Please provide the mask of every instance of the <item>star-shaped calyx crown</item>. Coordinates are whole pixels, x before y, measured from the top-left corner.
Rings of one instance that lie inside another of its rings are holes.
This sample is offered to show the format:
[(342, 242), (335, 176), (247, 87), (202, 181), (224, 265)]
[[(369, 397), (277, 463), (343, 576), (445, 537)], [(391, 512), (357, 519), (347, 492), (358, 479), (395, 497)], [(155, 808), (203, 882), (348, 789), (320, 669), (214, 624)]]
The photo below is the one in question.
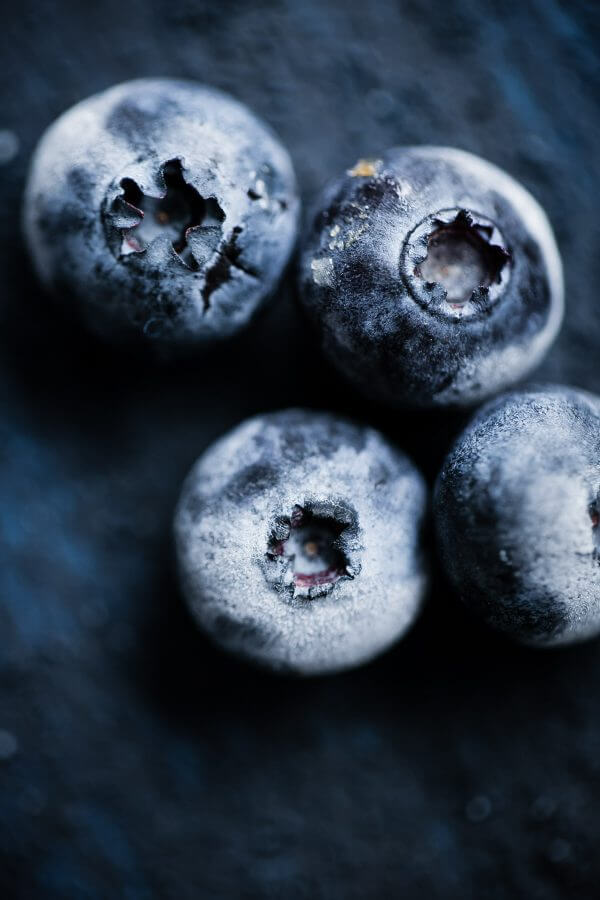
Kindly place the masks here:
[(182, 162), (178, 159), (171, 159), (161, 167), (160, 173), (165, 189), (163, 193), (153, 194), (145, 192), (133, 178), (123, 177), (119, 183), (121, 191), (109, 206), (109, 219), (111, 226), (119, 232), (121, 237), (118, 253), (120, 258), (143, 253), (157, 240), (167, 236), (174, 252), (182, 264), (190, 271), (197, 271), (205, 265), (218, 247), (223, 234), (224, 213), (215, 197), (202, 197), (193, 185), (185, 180)]

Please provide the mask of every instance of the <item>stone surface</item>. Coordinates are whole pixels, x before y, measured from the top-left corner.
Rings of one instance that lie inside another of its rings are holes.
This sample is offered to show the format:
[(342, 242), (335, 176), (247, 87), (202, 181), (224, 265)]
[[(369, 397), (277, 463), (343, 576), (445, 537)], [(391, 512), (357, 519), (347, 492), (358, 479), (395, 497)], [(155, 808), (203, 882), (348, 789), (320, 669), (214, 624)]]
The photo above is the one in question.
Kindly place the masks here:
[(462, 0), (347, 3), (342, 0), (204, 4), (171, 0), (56, 4), (26, 0), (5, 13), (0, 127), (17, 137), (0, 172), (2, 191), (1, 403), (0, 728), (16, 737), (19, 751), (0, 766), (0, 893), (9, 898), (267, 898), (324, 900), (402, 897), (552, 900), (596, 895), (600, 870), (596, 846), (600, 747), (600, 649), (597, 643), (547, 653), (520, 649), (493, 636), (466, 616), (439, 575), (427, 614), (398, 648), (368, 667), (341, 676), (299, 683), (256, 673), (213, 650), (194, 628), (176, 588), (169, 542), (170, 523), (182, 478), (204, 447), (247, 415), (293, 405), (330, 408), (365, 419), (406, 448), (433, 479), (459, 423), (448, 417), (391, 415), (358, 402), (319, 360), (285, 289), (253, 335), (176, 370), (99, 347), (53, 306), (33, 277), (20, 234), (19, 211), (28, 159), (45, 126), (72, 103), (127, 78), (160, 75), (196, 78), (230, 91), (274, 127), (293, 157), (305, 203), (339, 171), (396, 143), (444, 143), (473, 151), (512, 173), (547, 209), (565, 264), (567, 310), (562, 334), (537, 376), (600, 391), (597, 226), (600, 126), (598, 114), (600, 20), (592, 2)]

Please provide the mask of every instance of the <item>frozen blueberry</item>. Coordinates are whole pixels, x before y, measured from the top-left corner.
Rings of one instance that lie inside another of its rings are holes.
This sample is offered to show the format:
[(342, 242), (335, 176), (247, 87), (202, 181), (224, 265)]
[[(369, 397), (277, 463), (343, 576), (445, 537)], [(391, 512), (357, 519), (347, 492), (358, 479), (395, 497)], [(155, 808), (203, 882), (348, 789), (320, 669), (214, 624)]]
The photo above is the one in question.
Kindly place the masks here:
[(545, 645), (566, 643), (590, 637), (600, 631), (600, 398), (567, 388), (553, 387), (506, 395), (492, 402), (480, 412), (459, 439), (445, 463), (437, 483), (434, 512), (440, 548), (445, 567), (464, 601), (490, 624), (527, 643)]
[(24, 228), (31, 255), (42, 282), (60, 298), (74, 302), (92, 328), (116, 340), (134, 333), (173, 342), (198, 342), (230, 336), (246, 325), (266, 297), (272, 292), (293, 248), (299, 208), (291, 159), (269, 129), (244, 106), (220, 91), (191, 82), (163, 79), (141, 79), (121, 84), (83, 101), (63, 114), (43, 135), (33, 159), (25, 196)]
[(307, 311), (319, 329), (324, 350), (344, 374), (370, 396), (392, 406), (438, 407), (471, 405), (519, 380), (541, 360), (559, 330), (563, 311), (562, 265), (550, 226), (542, 209), (525, 189), (504, 172), (474, 155), (454, 149), (433, 147), (392, 148), (376, 160), (362, 160), (326, 190), (303, 250), (301, 269), (301, 294)]
[(309, 675), (337, 671), (367, 661), (400, 637), (415, 619), (421, 603), (426, 580), (419, 542), (426, 495), (422, 478), (405, 456), (390, 446), (379, 433), (331, 416), (297, 409), (250, 418), (207, 450), (193, 468), (184, 485), (175, 518), (176, 545), (183, 590), (194, 617), (212, 638), (230, 651), (275, 669)]

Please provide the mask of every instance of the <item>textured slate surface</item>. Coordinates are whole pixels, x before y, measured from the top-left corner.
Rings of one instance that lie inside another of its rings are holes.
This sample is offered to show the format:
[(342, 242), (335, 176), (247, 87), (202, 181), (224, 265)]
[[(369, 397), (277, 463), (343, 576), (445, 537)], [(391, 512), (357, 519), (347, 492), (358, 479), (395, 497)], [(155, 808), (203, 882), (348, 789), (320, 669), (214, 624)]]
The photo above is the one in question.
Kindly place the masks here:
[(212, 82), (246, 101), (275, 127), (293, 155), (306, 203), (326, 179), (364, 155), (395, 143), (430, 142), (455, 145), (480, 153), (515, 174), (547, 206), (566, 266), (568, 313), (562, 336), (540, 375), (600, 391), (597, 200), (599, 184), (600, 17), (592, 0), (504, 2), (408, 2), (146, 3), (52, 4), (25, 0), (5, 13), (0, 127), (16, 133), (20, 147), (11, 160), (6, 134), (1, 167), (0, 430), (0, 894), (7, 898), (331, 898), (400, 897), (547, 898), (596, 896), (600, 868), (597, 851), (600, 762), (600, 644), (547, 653), (520, 650), (488, 634), (459, 609), (439, 573), (428, 610), (409, 637), (383, 659), (348, 676), (305, 682), (271, 679), (224, 658), (196, 633), (177, 594), (168, 531), (180, 479), (208, 442), (247, 414), (297, 403), (344, 410), (368, 418), (406, 447), (431, 479), (458, 423), (450, 418), (404, 417), (360, 405), (313, 353), (313, 342), (293, 310), (289, 285), (257, 329), (237, 344), (184, 367), (164, 367), (98, 346), (41, 293), (32, 278), (19, 233), (18, 210), (28, 158), (41, 131), (63, 108), (94, 91), (134, 75), (182, 75)]

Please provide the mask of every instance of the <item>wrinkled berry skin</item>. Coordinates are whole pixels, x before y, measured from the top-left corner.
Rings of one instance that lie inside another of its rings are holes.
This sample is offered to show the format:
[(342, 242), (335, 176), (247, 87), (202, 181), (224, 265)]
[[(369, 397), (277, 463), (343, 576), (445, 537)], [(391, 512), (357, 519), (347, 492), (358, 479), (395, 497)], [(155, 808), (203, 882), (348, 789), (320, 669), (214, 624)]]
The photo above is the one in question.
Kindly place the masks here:
[(116, 341), (135, 334), (167, 342), (200, 343), (232, 335), (244, 327), (277, 283), (294, 245), (299, 207), (291, 159), (271, 131), (244, 106), (220, 91), (191, 82), (166, 79), (142, 79), (120, 84), (85, 100), (64, 113), (43, 135), (32, 161), (25, 197), (24, 230), (33, 262), (43, 284), (61, 299), (74, 304), (92, 329)]
[[(305, 308), (319, 330), (325, 352), (349, 380), (370, 397), (393, 407), (464, 407), (475, 404), (526, 375), (541, 359), (559, 331), (563, 310), (562, 265), (548, 219), (531, 195), (506, 173), (472, 154), (453, 149), (423, 146), (394, 148), (374, 160), (362, 160), (326, 190), (302, 251), (300, 292)], [(441, 282), (433, 276), (426, 257), (439, 245), (440, 236), (451, 254), (460, 248), (465, 283), (458, 283), (460, 296), (454, 298), (451, 291), (456, 288), (457, 270), (444, 265), (458, 260), (438, 257), (437, 265), (443, 267)]]
[(236, 654), (276, 670), (305, 675), (333, 672), (363, 663), (388, 647), (409, 628), (420, 608), (426, 580), (419, 540), (427, 495), (422, 478), (406, 457), (388, 444), (379, 433), (326, 414), (291, 410), (248, 419), (208, 449), (194, 466), (183, 487), (175, 518), (176, 545), (183, 593), (197, 621), (215, 641)]
[(600, 543), (598, 534), (600, 475), (600, 398), (564, 387), (548, 387), (502, 396), (485, 407), (465, 430), (446, 460), (436, 486), (434, 512), (439, 544), (446, 570), (466, 604), (490, 624), (522, 642), (538, 645), (564, 644), (590, 637), (600, 632)]

